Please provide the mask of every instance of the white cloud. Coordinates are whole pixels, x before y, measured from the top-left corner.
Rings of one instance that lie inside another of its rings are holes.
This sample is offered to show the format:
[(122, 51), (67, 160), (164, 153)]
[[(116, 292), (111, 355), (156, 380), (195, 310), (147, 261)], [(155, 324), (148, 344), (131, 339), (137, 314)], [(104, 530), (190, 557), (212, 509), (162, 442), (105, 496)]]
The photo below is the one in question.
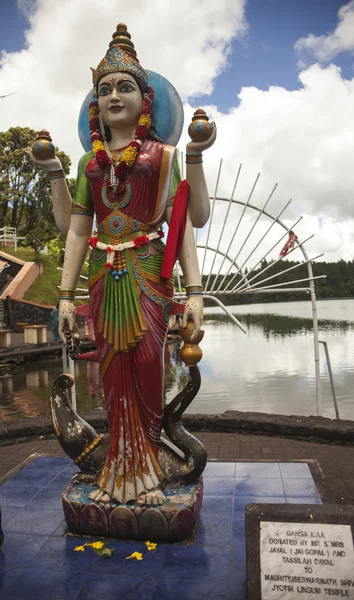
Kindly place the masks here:
[[(246, 30), (243, 1), (236, 2), (220, 1), (216, 10), (214, 0), (196, 0), (192, 5), (186, 0), (171, 3), (166, 11), (166, 0), (157, 0), (153, 3), (121, 1), (119, 11), (113, 0), (98, 4), (95, 0), (86, 0), (85, 4), (76, 0), (37, 0), (37, 9), (30, 16), (30, 28), (27, 34), (28, 48), (18, 53), (3, 55), (0, 65), (0, 90), (4, 93), (16, 91), (16, 95), (2, 101), (0, 119), (0, 130), (17, 125), (49, 130), (56, 144), (73, 158), (73, 174), (82, 151), (77, 133), (77, 120), (81, 104), (91, 85), (89, 66), (96, 66), (106, 50), (117, 21), (127, 22), (140, 59), (146, 68), (159, 72), (170, 79), (184, 99), (186, 124), (180, 145), (182, 150), (188, 140), (187, 127), (195, 107), (191, 97), (213, 89), (218, 74), (227, 64), (228, 48), (233, 36), (242, 36)], [(262, 91), (255, 86), (241, 88), (238, 104), (225, 115), (215, 106), (204, 107), (218, 124), (218, 138), (214, 147), (205, 153), (204, 162), (210, 193), (213, 195), (219, 159), (224, 158), (218, 195), (230, 197), (239, 163), (243, 166), (235, 198), (245, 200), (259, 171), (261, 175), (251, 202), (261, 207), (277, 181), (278, 188), (268, 206), (271, 214), (277, 214), (291, 196), (294, 200), (282, 218), (290, 227), (302, 213), (304, 217), (296, 232), (303, 238), (316, 231), (316, 237), (309, 242), (311, 256), (326, 251), (326, 260), (354, 259), (354, 197), (353, 141), (354, 121), (354, 80), (345, 80), (339, 69), (333, 65), (324, 68), (314, 65), (300, 73), (300, 89), (293, 91), (274, 86)], [(237, 237), (237, 243), (242, 243), (252, 222), (248, 213)], [(232, 213), (223, 244), (226, 249), (237, 214)], [(245, 253), (265, 226), (262, 220), (245, 248)], [(214, 223), (221, 224), (223, 220), (222, 211), (216, 212)], [(213, 226), (211, 241), (216, 244), (219, 230)], [(274, 243), (279, 235), (272, 231), (269, 241)]]
[(247, 28), (244, 13), (245, 0), (237, 0), (231, 4), (226, 0), (220, 0), (217, 6), (213, 0), (197, 0), (191, 4), (188, 0), (173, 1), (155, 0), (148, 3), (141, 0), (121, 0), (118, 5), (116, 1), (76, 0), (19, 0), (19, 6), (29, 19), (29, 28), (26, 34), (27, 48), (15, 53), (3, 53), (0, 62), (0, 90), (16, 92), (2, 107), (0, 118), (0, 129), (5, 130), (12, 125), (29, 126), (35, 129), (45, 128), (50, 131), (56, 144), (68, 152), (76, 164), (82, 152), (77, 134), (77, 121), (80, 107), (92, 84), (90, 66), (96, 67), (106, 51), (117, 23), (123, 21), (127, 23), (143, 66), (169, 78), (184, 99), (206, 92), (211, 94), (216, 77), (226, 66), (229, 45), (234, 37), (242, 37)]
[(325, 35), (317, 36), (311, 33), (306, 37), (301, 38), (296, 42), (295, 47), (300, 56), (299, 66), (302, 68), (307, 64), (308, 60), (314, 59), (326, 63), (342, 52), (354, 52), (354, 0), (352, 0), (338, 10), (338, 26), (332, 31)]

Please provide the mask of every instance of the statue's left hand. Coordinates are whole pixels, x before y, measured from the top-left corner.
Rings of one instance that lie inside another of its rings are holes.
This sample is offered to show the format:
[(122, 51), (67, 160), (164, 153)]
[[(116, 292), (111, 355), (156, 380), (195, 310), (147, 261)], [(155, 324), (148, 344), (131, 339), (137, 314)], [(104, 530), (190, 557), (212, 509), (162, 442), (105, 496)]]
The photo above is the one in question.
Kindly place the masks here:
[(203, 319), (203, 295), (190, 295), (185, 305), (184, 313), (183, 318), (183, 328), (187, 327), (188, 318), (192, 318), (194, 323), (195, 329), (191, 337), (192, 342), (196, 338), (200, 331), (202, 325)]
[(197, 153), (202, 152), (207, 149), (211, 147), (214, 143), (216, 139), (217, 135), (217, 128), (215, 122), (212, 122), (212, 131), (210, 136), (207, 140), (203, 141), (196, 142), (192, 141), (188, 142), (187, 146), (186, 147), (186, 153)]

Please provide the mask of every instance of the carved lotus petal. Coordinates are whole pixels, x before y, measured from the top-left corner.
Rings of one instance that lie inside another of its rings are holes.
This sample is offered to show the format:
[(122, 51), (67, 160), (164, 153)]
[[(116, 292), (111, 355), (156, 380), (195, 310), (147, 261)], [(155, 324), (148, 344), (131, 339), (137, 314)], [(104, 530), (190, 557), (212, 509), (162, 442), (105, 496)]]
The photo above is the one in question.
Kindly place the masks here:
[(88, 504), (82, 511), (80, 517), (80, 522), (82, 531), (86, 531), (90, 532), (90, 535), (97, 536), (101, 536), (108, 535), (109, 531), (108, 526), (108, 521), (107, 517), (105, 513), (105, 507), (101, 507), (95, 504)]
[(194, 528), (197, 519), (193, 512), (188, 508), (184, 508), (186, 509), (181, 509), (178, 513), (174, 515), (169, 524), (170, 532), (170, 541), (176, 541), (184, 540), (192, 535)]
[(122, 506), (117, 507), (111, 512), (109, 522), (110, 531), (110, 535), (114, 537), (127, 538), (137, 539), (138, 534), (138, 530), (137, 517), (129, 508)]
[(139, 520), (139, 534), (140, 538), (149, 540), (154, 542), (157, 541), (168, 541), (169, 537), (168, 528), (168, 524), (166, 519), (161, 511), (154, 508), (150, 508), (144, 511)]

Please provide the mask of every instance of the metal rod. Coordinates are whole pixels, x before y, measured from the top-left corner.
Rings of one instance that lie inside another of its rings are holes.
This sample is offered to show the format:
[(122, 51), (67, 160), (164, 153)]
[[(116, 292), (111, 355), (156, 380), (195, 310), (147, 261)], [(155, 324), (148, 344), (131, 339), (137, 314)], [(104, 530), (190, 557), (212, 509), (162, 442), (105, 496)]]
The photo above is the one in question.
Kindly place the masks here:
[[(262, 280), (255, 284), (257, 286), (261, 284), (271, 280), (278, 277), (278, 276), (291, 271), (302, 266), (302, 265), (307, 264), (312, 261), (324, 255), (323, 254), (323, 253), (311, 259), (310, 259), (304, 263), (298, 263), (287, 269), (285, 269), (280, 272), (274, 274)], [(278, 263), (279, 261), (274, 262), (276, 263), (271, 263), (271, 267)], [(238, 293), (239, 292), (246, 286), (242, 286), (242, 287), (238, 289)], [(252, 289), (252, 286), (248, 286), (247, 289)], [(230, 291), (235, 291), (235, 289), (234, 289)]]
[[(215, 252), (212, 265), (209, 274), (205, 287), (207, 289), (214, 265), (215, 264), (216, 256), (219, 250), (220, 245), (226, 224), (232, 204), (239, 177), (242, 166), (240, 163), (235, 181), (232, 193), (224, 220), (218, 243), (217, 248)], [(221, 268), (220, 266), (218, 274), (216, 274), (212, 285), (210, 290), (213, 290), (215, 284), (220, 273)]]
[[(248, 273), (248, 275), (254, 271), (257, 266), (263, 262), (266, 258), (285, 237), (292, 229), (290, 227), (289, 229), (279, 221), (277, 222), (282, 225), (286, 230), (285, 232), (266, 253), (250, 270)], [(248, 280), (248, 284), (252, 279), (252, 281), (258, 278), (268, 270), (275, 263), (271, 263), (263, 269), (254, 275), (254, 277)], [(291, 249), (287, 254), (288, 255), (297, 250), (300, 245), (298, 242), (298, 245)], [(238, 290), (242, 281), (242, 280), (235, 285), (235, 289)], [(293, 228), (299, 223), (302, 217), (298, 217), (300, 218), (294, 223)], [(307, 238), (304, 243), (313, 237), (314, 234)], [(275, 262), (278, 263), (280, 259)], [(228, 287), (231, 282), (229, 282)]]
[[(286, 232), (282, 235), (268, 251), (258, 262), (256, 266), (261, 263), (262, 263), (264, 259), (268, 256), (286, 235), (288, 232), (292, 230), (293, 229), (287, 229), (286, 227)], [(262, 275), (269, 267), (270, 269), (270, 265), (269, 265), (263, 269), (257, 274), (252, 278), (255, 279)], [(235, 276), (233, 276), (231, 280), (227, 283), (226, 289), (230, 286), (235, 278)], [(294, 228), (302, 218), (301, 216), (295, 223), (293, 226)], [(297, 249), (297, 245), (296, 247), (292, 248), (288, 253), (289, 254)], [(250, 272), (254, 271), (255, 265), (251, 270)], [(262, 240), (260, 240), (257, 247), (259, 246)], [(236, 284), (235, 288), (237, 289), (239, 286)], [(275, 222), (277, 221), (273, 221), (273, 225)], [(248, 284), (250, 280), (248, 278)], [(270, 227), (269, 230), (267, 231), (270, 231)]]
[[(303, 287), (301, 288), (290, 288), (274, 289), (274, 288), (259, 290), (255, 289), (253, 290), (251, 289), (242, 291), (240, 294), (255, 294), (260, 293), (258, 294), (274, 293), (293, 292), (305, 292), (309, 293), (312, 289), (309, 287)], [(226, 292), (226, 293), (231, 295), (233, 293), (231, 292)]]
[[(238, 222), (231, 240), (227, 250), (226, 253), (228, 254), (229, 251), (236, 235), (238, 231), (239, 227), (241, 223), (246, 210), (252, 197), (255, 188), (260, 176), (260, 172), (258, 174), (252, 188), (248, 198), (245, 204), (242, 212)], [(227, 272), (224, 276), (218, 288), (219, 291), (229, 273), (232, 267), (232, 264)]]
[[(291, 198), (280, 212), (276, 218), (273, 217), (265, 211), (264, 212), (265, 215), (273, 219), (273, 220), (267, 231), (264, 233), (259, 242), (259, 246), (262, 241), (263, 241), (270, 231), (276, 222), (281, 223), (279, 219), (282, 214), (286, 209), (291, 202)], [(265, 257), (264, 257), (257, 263), (247, 272), (247, 278), (252, 272)], [(255, 247), (245, 260), (241, 267), (241, 270), (243, 267), (255, 251), (256, 249)], [(254, 209), (259, 210), (257, 207), (250, 205), (250, 208)], [(246, 275), (243, 275), (240, 282), (241, 282), (245, 279)], [(266, 257), (271, 250), (265, 255)], [(287, 234), (284, 234), (281, 239)], [(219, 290), (221, 286), (217, 289)], [(295, 223), (294, 227), (297, 224)], [(301, 216), (299, 220), (301, 220)]]
[(216, 183), (213, 199), (211, 214), (209, 221), (206, 243), (205, 244), (205, 251), (203, 259), (202, 267), (201, 272), (201, 278), (203, 275), (204, 269), (207, 251), (207, 248), (209, 240), (212, 222), (214, 214), (214, 210), (216, 201), (216, 196), (219, 183), (223, 160), (221, 157), (220, 161), (218, 173)]
[(273, 289), (294, 283), (300, 283), (298, 282), (308, 281), (316, 279), (322, 279), (327, 277), (326, 275), (322, 275), (320, 276), (316, 276), (311, 278), (309, 277), (301, 279), (286, 282), (272, 285), (273, 286), (268, 286), (257, 288), (251, 288), (253, 289), (249, 291), (252, 292), (256, 289), (260, 290), (272, 288)]
[[(277, 293), (282, 293), (284, 290), (284, 288), (280, 289), (279, 288), (275, 289), (275, 288), (270, 287), (267, 289), (248, 289), (244, 290), (239, 294), (255, 294), (272, 293), (276, 292)], [(287, 288), (286, 291), (289, 292), (300, 291), (304, 291), (308, 292), (311, 291), (311, 287), (302, 287), (300, 288)], [(234, 292), (230, 291), (226, 291), (223, 295), (235, 295)], [(213, 292), (209, 292), (209, 294), (214, 296), (215, 294), (215, 296), (220, 293), (214, 291)]]
[[(219, 299), (214, 296), (204, 294), (204, 298), (206, 298), (212, 301), (219, 306), (240, 329), (245, 333), (247, 333), (247, 329), (238, 320), (224, 305)], [(175, 296), (179, 298), (179, 299), (183, 298), (187, 298), (186, 294), (181, 293), (183, 294), (176, 294)]]
[[(243, 285), (240, 285), (241, 281), (237, 283), (233, 289), (233, 291), (240, 291), (242, 290), (253, 281), (257, 279), (269, 269), (273, 267), (277, 264), (282, 261), (284, 257), (280, 257), (275, 261), (270, 263), (263, 269), (257, 273)], [(298, 249), (299, 249), (300, 245), (299, 244), (288, 251), (286, 256), (288, 256), (293, 252)], [(312, 235), (302, 243), (306, 243), (314, 235)], [(267, 255), (266, 255), (258, 262), (262, 262)], [(322, 254), (314, 258), (317, 258), (324, 255)], [(277, 242), (271, 250), (276, 246), (279, 242)], [(295, 266), (300, 266), (301, 262), (299, 264)], [(283, 234), (285, 235), (281, 237), (283, 237), (287, 234)], [(311, 259), (314, 260), (316, 259)]]
[(338, 405), (335, 391), (333, 375), (332, 371), (330, 358), (328, 349), (328, 345), (326, 341), (320, 340), (319, 339), (319, 344), (323, 344), (326, 357), (326, 359), (328, 371), (331, 387), (334, 406), (335, 409), (336, 419), (340, 419)]
[[(238, 252), (236, 256), (236, 260), (237, 259), (244, 247), (255, 227), (262, 214), (264, 214), (264, 211), (276, 189), (278, 184), (275, 184), (275, 185), (271, 193), (268, 198), (258, 215), (254, 223), (246, 237)], [(259, 243), (255, 246), (255, 250), (258, 247)]]

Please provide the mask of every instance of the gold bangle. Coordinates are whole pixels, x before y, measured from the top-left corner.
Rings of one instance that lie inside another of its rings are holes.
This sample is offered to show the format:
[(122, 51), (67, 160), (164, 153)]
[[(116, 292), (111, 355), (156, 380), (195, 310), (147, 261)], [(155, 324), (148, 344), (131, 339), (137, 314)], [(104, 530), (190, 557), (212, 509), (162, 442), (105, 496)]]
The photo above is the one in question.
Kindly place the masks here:
[(198, 164), (203, 163), (203, 161), (201, 157), (201, 155), (191, 155), (187, 157), (186, 158), (186, 164)]
[(76, 291), (74, 290), (59, 289), (59, 300), (61, 299), (70, 300), (74, 300), (75, 298)]
[(49, 179), (50, 180), (59, 178), (63, 178), (65, 177), (64, 170), (62, 169), (58, 169), (56, 170), (51, 170), (47, 171), (47, 172)]
[(187, 285), (185, 286), (186, 290), (191, 291), (197, 291), (204, 290), (203, 286), (198, 284), (199, 285), (190, 284), (192, 285)]

